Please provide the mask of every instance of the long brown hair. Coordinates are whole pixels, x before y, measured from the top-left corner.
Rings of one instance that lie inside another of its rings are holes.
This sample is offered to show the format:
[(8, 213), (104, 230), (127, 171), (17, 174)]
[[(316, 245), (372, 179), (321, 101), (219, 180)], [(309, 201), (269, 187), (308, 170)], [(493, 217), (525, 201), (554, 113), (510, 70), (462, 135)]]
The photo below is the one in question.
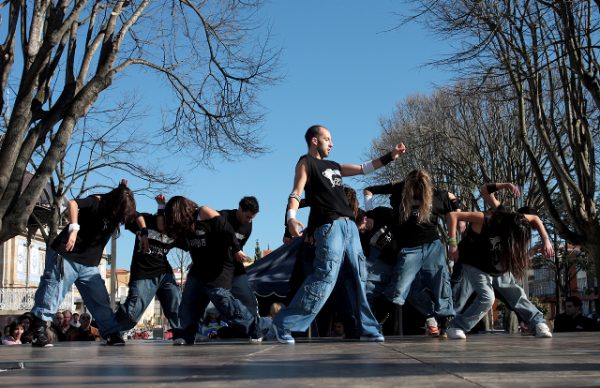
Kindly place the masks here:
[(511, 212), (496, 211), (491, 213), (491, 223), (499, 233), (502, 240), (501, 242), (502, 250), (500, 259), (503, 270), (510, 272), (518, 279), (523, 277), (527, 270), (529, 263), (529, 256), (528, 252), (531, 238), (531, 228), (529, 223), (523, 214)]
[(194, 234), (194, 228), (197, 215), (198, 205), (194, 202), (183, 196), (174, 196), (165, 204), (165, 222), (166, 234), (173, 238)]
[(107, 217), (116, 228), (119, 224), (126, 223), (131, 223), (135, 221), (136, 217), (136, 205), (133, 192), (124, 184), (120, 183), (118, 187), (105, 194), (100, 194), (100, 209), (103, 215)]
[(352, 188), (348, 186), (344, 186), (343, 188), (349, 205), (352, 211), (354, 218), (356, 219), (358, 214), (359, 204), (356, 191)]
[(433, 185), (430, 175), (424, 170), (412, 170), (407, 176), (404, 181), (404, 185), (402, 195), (402, 200), (399, 208), (400, 218), (400, 223), (406, 222), (413, 214), (413, 210), (417, 210), (417, 223), (429, 223), (432, 209)]

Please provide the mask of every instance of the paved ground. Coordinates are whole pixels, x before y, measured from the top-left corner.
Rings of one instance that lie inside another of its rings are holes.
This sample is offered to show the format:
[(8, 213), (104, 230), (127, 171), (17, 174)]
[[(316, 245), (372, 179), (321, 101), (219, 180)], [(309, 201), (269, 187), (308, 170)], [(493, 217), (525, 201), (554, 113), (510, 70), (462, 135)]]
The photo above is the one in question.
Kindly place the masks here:
[(484, 387), (600, 387), (600, 333), (576, 334), (576, 333), (555, 334), (553, 340), (502, 334), (486, 334), (469, 336), (467, 341), (452, 341), (413, 336), (390, 337), (382, 344), (327, 340), (316, 340), (289, 345), (267, 342), (257, 345), (240, 342), (214, 342), (176, 348), (166, 341), (129, 341), (125, 347), (109, 347), (96, 343), (61, 343), (52, 348), (32, 348), (28, 345), (18, 346), (0, 346), (0, 386), (12, 387), (21, 386), (164, 386), (168, 385), (183, 386), (339, 386)]

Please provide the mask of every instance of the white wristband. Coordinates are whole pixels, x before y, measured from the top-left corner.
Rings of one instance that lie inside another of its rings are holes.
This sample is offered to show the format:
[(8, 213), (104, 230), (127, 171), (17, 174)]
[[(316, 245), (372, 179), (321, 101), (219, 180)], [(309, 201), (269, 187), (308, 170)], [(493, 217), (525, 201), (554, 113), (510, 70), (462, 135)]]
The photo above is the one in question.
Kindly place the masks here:
[(165, 208), (165, 204), (163, 203), (158, 203), (157, 208), (159, 210), (164, 210)]
[(375, 171), (375, 169), (373, 165), (373, 161), (371, 160), (369, 160), (361, 165), (363, 173), (365, 175)]
[(289, 209), (286, 214), (286, 221), (287, 223), (290, 219), (294, 219), (296, 218), (297, 210), (293, 209)]
[(79, 231), (80, 229), (80, 225), (78, 223), (74, 223), (69, 225), (68, 230), (70, 232), (75, 231)]

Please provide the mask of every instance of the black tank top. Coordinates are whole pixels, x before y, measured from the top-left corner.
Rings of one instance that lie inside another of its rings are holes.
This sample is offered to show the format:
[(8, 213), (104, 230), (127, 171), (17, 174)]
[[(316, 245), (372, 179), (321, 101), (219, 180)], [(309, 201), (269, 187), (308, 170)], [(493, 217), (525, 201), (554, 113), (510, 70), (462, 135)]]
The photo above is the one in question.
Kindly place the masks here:
[(305, 189), (305, 197), (307, 202), (311, 209), (309, 217), (309, 224), (311, 228), (315, 228), (332, 221), (342, 216), (353, 218), (353, 213), (349, 205), (343, 188), (341, 172), (341, 166), (337, 163), (333, 161), (318, 159), (310, 155), (304, 155), (299, 159), (306, 158), (308, 170), (308, 179)]
[(486, 213), (480, 234), (475, 233), (470, 226), (466, 235), (460, 242), (458, 247), (459, 251), (459, 260), (493, 276), (499, 276), (506, 271), (501, 262), (501, 238), (495, 227), (490, 221), (490, 215)]

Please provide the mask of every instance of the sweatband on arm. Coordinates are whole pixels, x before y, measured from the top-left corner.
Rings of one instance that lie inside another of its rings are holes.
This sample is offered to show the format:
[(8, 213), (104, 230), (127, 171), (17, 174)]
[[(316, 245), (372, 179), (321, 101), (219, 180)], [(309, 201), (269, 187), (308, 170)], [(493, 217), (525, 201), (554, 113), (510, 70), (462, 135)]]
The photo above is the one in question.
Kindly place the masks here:
[(461, 209), (461, 205), (459, 200), (457, 199), (459, 198), (455, 198), (450, 200), (450, 205), (453, 211), (459, 210)]
[(497, 191), (498, 191), (498, 189), (496, 183), (491, 183), (486, 185), (486, 188), (489, 194), (491, 194)]
[(80, 225), (77, 223), (73, 223), (69, 225), (68, 230), (70, 232), (75, 231), (79, 231), (80, 229)]
[(391, 151), (381, 156), (379, 159), (383, 166), (384, 166), (388, 164), (393, 161), (392, 153)]
[(286, 214), (286, 222), (290, 220), (290, 219), (294, 219), (296, 218), (297, 210), (293, 209), (289, 209)]
[(301, 202), (301, 198), (300, 195), (299, 195), (294, 192), (292, 192), (291, 194), (290, 192), (289, 198), (295, 199), (299, 203)]
[(373, 161), (371, 160), (369, 160), (361, 165), (363, 174), (368, 174), (374, 171), (375, 171), (375, 169), (373, 165)]

